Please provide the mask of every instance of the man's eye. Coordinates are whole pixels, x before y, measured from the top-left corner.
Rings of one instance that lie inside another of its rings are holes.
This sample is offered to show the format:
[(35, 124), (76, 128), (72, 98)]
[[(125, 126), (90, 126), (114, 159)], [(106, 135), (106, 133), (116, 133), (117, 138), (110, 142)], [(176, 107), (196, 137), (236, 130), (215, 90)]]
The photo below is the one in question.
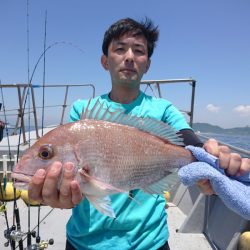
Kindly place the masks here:
[(142, 50), (136, 50), (135, 52), (138, 54), (144, 55), (146, 53)]
[(124, 51), (124, 48), (116, 48), (117, 53), (118, 52), (120, 52)]

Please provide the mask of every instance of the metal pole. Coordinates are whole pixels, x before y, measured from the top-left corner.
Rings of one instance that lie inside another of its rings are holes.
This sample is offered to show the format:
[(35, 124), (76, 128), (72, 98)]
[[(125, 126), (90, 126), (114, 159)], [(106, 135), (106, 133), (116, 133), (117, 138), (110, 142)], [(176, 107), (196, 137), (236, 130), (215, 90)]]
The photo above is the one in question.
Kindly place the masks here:
[[(17, 89), (18, 91), (19, 107), (19, 119), (21, 119), (21, 124), (23, 139), (23, 143), (25, 144), (27, 143), (26, 138), (25, 131), (24, 116), (24, 111), (22, 107), (23, 102), (21, 96), (21, 91), (19, 85)], [(25, 88), (24, 91), (25, 93)]]
[(41, 137), (39, 135), (38, 132), (38, 128), (37, 115), (36, 108), (35, 99), (34, 90), (31, 84), (30, 85), (30, 86), (32, 98), (33, 111), (34, 117), (35, 126), (36, 134), (37, 139)]
[(63, 107), (61, 119), (60, 125), (64, 124), (63, 123), (64, 116), (66, 107), (68, 106), (66, 105), (67, 103), (68, 90), (69, 86), (67, 84), (65, 94)]
[[(12, 131), (12, 135), (16, 135), (17, 134), (17, 130), (19, 125), (19, 122), (21, 117), (20, 108), (18, 111), (18, 114), (15, 127), (13, 133)], [(24, 106), (23, 105), (25, 95), (26, 87), (24, 87), (22, 95), (22, 98), (20, 94), (18, 95), (19, 99), (19, 105), (21, 105), (20, 107)], [(16, 86), (18, 91), (19, 88), (21, 88), (21, 86)]]
[(158, 92), (160, 98), (162, 98), (162, 96), (160, 86), (158, 82), (156, 82), (156, 84)]
[(195, 93), (196, 81), (194, 80), (191, 81), (192, 89), (191, 103), (190, 118), (190, 125), (192, 128), (193, 124), (193, 121), (194, 109)]

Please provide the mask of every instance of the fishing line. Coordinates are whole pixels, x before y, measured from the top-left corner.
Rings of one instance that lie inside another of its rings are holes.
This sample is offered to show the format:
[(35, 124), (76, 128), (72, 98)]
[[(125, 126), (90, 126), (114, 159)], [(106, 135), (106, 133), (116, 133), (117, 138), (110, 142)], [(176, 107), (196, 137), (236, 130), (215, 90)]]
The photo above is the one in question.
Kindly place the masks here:
[[(30, 73), (30, 49), (29, 51), (30, 46), (29, 42), (30, 38), (29, 27), (29, 0), (27, 0), (27, 19), (26, 17), (27, 36), (26, 41), (27, 39), (27, 77), (29, 83)], [(29, 139), (28, 137), (29, 148), (30, 146), (30, 138), (31, 140), (30, 131), (30, 127), (31, 129), (30, 122), (30, 87), (29, 85), (27, 90), (28, 102), (28, 111), (29, 109), (28, 116), (28, 126), (29, 130), (28, 135)], [(28, 248), (31, 244), (31, 240), (30, 223), (30, 205), (28, 201), (28, 223), (27, 242), (27, 246)], [(24, 104), (23, 114), (24, 114), (25, 106)], [(26, 103), (26, 100), (25, 101)], [(20, 136), (19, 137), (20, 139)], [(18, 155), (19, 157), (19, 154)]]
[[(46, 53), (44, 53), (43, 59), (44, 57), (43, 66), (43, 84), (42, 101), (42, 135), (43, 137), (44, 127), (44, 115), (45, 97), (45, 85), (46, 67)], [(41, 206), (39, 203), (38, 208), (38, 215), (37, 230), (36, 243), (40, 243), (40, 224)], [(47, 19), (47, 11), (46, 9), (45, 16), (45, 23), (44, 40), (44, 52), (46, 49), (46, 43)]]
[(51, 48), (61, 44), (66, 45), (68, 45), (76, 49), (82, 53), (84, 53), (84, 52), (79, 46), (72, 43), (73, 42), (63, 41), (59, 41), (55, 42), (48, 46), (39, 57), (36, 64), (35, 65), (34, 69), (33, 69), (29, 83), (31, 86), (31, 84), (33, 80), (34, 74), (40, 61), (49, 49), (51, 49)]
[[(50, 208), (52, 209), (40, 220), (40, 224), (53, 212), (54, 208)], [(39, 225), (38, 223), (34, 228), (32, 228), (31, 232), (33, 232), (37, 227), (38, 229), (38, 225)], [(27, 235), (26, 238), (25, 236), (23, 240), (27, 239)]]
[[(46, 53), (45, 53), (44, 54), (43, 59), (44, 57), (43, 66), (44, 66), (43, 69), (43, 89), (42, 98), (43, 96), (42, 103), (42, 135), (43, 137), (44, 121), (44, 114), (45, 98), (45, 78), (46, 66), (45, 68), (46, 64)], [(47, 25), (47, 11), (46, 9), (45, 16), (45, 25), (44, 42), (44, 53), (46, 48), (46, 35), (47, 31), (46, 33)]]

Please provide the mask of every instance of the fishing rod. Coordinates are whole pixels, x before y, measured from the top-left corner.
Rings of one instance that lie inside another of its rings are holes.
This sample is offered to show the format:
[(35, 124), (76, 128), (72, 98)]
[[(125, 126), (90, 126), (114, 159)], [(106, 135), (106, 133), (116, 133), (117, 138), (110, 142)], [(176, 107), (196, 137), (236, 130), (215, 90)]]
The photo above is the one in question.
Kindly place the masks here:
[[(45, 77), (46, 67), (45, 69), (46, 63), (46, 52), (43, 57), (44, 58), (43, 65), (43, 85), (42, 100), (43, 98), (42, 107), (42, 135), (43, 137), (44, 120), (44, 114), (45, 96)], [(42, 205), (38, 204), (38, 213), (37, 230), (36, 243), (39, 244), (41, 240), (40, 235), (40, 222), (41, 206)], [(45, 16), (45, 23), (44, 40), (44, 51), (46, 50), (46, 46), (47, 22), (47, 11), (46, 9)]]
[[(13, 221), (13, 226), (9, 227), (8, 221), (6, 222), (7, 228), (6, 233), (6, 237), (9, 241), (5, 244), (11, 245), (11, 249), (16, 249), (16, 242), (18, 242), (18, 246), (20, 250), (23, 250), (23, 240), (27, 239), (27, 249), (44, 249), (53, 244), (55, 240), (51, 239), (46, 241), (41, 241), (40, 234), (40, 223), (41, 225), (40, 216), (40, 210), (42, 206), (38, 205), (38, 211), (37, 234), (34, 230), (30, 230), (30, 202), (28, 202), (28, 229), (27, 233), (21, 231), (21, 227), (19, 210), (17, 204), (16, 200), (17, 200), (15, 188), (14, 189), (14, 198)], [(29, 101), (30, 91), (33, 95), (33, 89), (32, 84), (33, 78), (39, 63), (42, 58), (44, 59), (43, 84), (43, 99), (42, 122), (42, 134), (43, 136), (44, 118), (45, 92), (45, 79), (46, 71), (45, 67), (46, 63), (46, 52), (53, 47), (60, 44), (69, 45), (77, 49), (82, 53), (84, 53), (82, 49), (70, 42), (64, 41), (56, 42), (47, 47), (46, 46), (46, 37), (47, 15), (47, 10), (45, 17), (45, 24), (44, 47), (43, 52), (38, 59), (30, 77), (30, 73), (29, 44), (29, 0), (27, 0), (27, 67), (28, 83), (28, 88), (23, 90), (23, 101), (21, 105), (20, 118), (21, 116), (21, 123), (22, 123), (27, 102), (30, 110), (30, 105)], [(17, 151), (17, 162), (20, 154), (21, 127), (20, 125), (19, 135), (19, 139)], [(36, 237), (36, 244), (32, 244), (32, 237)], [(8, 140), (9, 149), (10, 159), (11, 158), (10, 144)], [(7, 215), (7, 209), (4, 213), (6, 214), (6, 220), (8, 220)], [(29, 116), (29, 127), (30, 125), (30, 114)], [(34, 100), (33, 101), (33, 107), (35, 107)], [(30, 144), (30, 137), (29, 139), (29, 146)], [(5, 123), (7, 124), (7, 119)], [(34, 109), (34, 113), (36, 112)], [(3, 99), (3, 93), (2, 96)], [(34, 95), (31, 96), (34, 97)], [(30, 136), (30, 130), (29, 133)]]
[[(16, 205), (16, 198), (17, 200), (16, 194), (16, 190), (15, 188), (13, 189), (14, 193), (14, 201), (13, 216), (14, 214), (13, 224), (10, 228), (7, 215), (7, 211), (5, 201), (4, 204), (4, 212), (7, 228), (4, 232), (5, 237), (8, 241), (4, 244), (6, 247), (10, 245), (11, 249), (15, 249), (16, 242), (15, 237), (16, 236), (12, 234), (15, 232), (20, 232), (21, 228), (20, 221), (19, 213), (18, 209)], [(10, 147), (9, 134), (7, 118), (5, 106), (4, 98), (1, 80), (0, 79), (1, 93), (3, 110), (6, 127), (5, 126), (8, 144), (8, 148), (10, 163), (12, 158), (11, 153)], [(23, 248), (22, 240), (21, 239), (17, 242), (19, 242), (19, 249), (22, 250)], [(1, 196), (4, 197), (2, 187), (2, 185), (0, 181), (1, 187)], [(4, 178), (4, 182), (8, 183), (7, 182), (7, 177), (5, 174)], [(3, 185), (3, 189), (4, 187), (6, 185)]]
[[(27, 34), (27, 78), (29, 82), (30, 76), (30, 62), (29, 43), (29, 37), (30, 39), (29, 30), (29, 0), (27, 0), (27, 16), (26, 20)], [(28, 224), (27, 241), (27, 247), (32, 244), (31, 238), (30, 223), (30, 205), (28, 202)], [(29, 129), (30, 127), (30, 113), (29, 111), (28, 113)], [(28, 138), (29, 145), (30, 147), (30, 128), (29, 130), (29, 140)], [(29, 93), (30, 87), (28, 87), (27, 92), (28, 95)], [(29, 110), (30, 112), (30, 101), (29, 103)], [(24, 111), (25, 109), (23, 109), (23, 113), (21, 114), (24, 114)], [(30, 98), (27, 99), (30, 100)], [(21, 122), (23, 120), (22, 118)], [(25, 108), (25, 106), (23, 107)], [(26, 103), (26, 100), (25, 101)], [(20, 136), (19, 137), (20, 139)], [(18, 155), (19, 157), (19, 154)]]
[[(33, 230), (30, 230), (30, 201), (28, 197), (28, 204), (27, 202), (28, 210), (28, 232), (25, 234), (19, 234), (23, 241), (23, 236), (27, 235), (26, 236), (27, 240), (27, 249), (43, 249), (47, 248), (49, 244), (53, 244), (53, 238), (48, 241), (42, 241), (41, 243), (40, 232), (40, 204), (38, 204), (38, 219), (37, 228), (38, 228), (37, 232)], [(28, 80), (29, 84), (24, 101), (23, 110), (24, 111), (26, 107), (26, 102), (30, 100), (30, 98), (28, 98), (30, 91), (30, 90), (33, 91), (32, 86), (32, 79), (34, 75), (36, 68), (36, 66), (34, 69), (30, 78), (29, 73), (29, 15), (28, 4), (28, 0), (27, 1), (27, 45), (28, 71)], [(45, 51), (46, 47), (46, 28), (47, 16), (47, 12), (46, 10), (45, 23), (45, 34), (44, 47), (44, 51)], [(36, 237), (36, 244), (32, 244), (32, 237)], [(45, 66), (44, 64), (44, 74), (43, 72), (44, 78), (44, 83), (45, 81)], [(29, 130), (29, 147), (30, 145), (30, 128)], [(29, 114), (29, 128), (30, 126), (30, 111)], [(30, 102), (28, 104), (30, 110)], [(24, 112), (22, 112), (22, 115), (24, 115)], [(18, 152), (18, 157), (19, 155), (19, 150)], [(44, 59), (45, 57), (45, 53), (44, 54)], [(34, 101), (33, 99), (33, 103), (34, 105)], [(45, 64), (45, 58), (44, 63)], [(21, 249), (20, 246), (19, 249)], [(21, 121), (23, 120), (22, 118)], [(43, 128), (43, 123), (42, 126)]]
[[(6, 217), (7, 231), (5, 231), (5, 237), (9, 240), (7, 241), (9, 242), (5, 243), (5, 246), (11, 245), (11, 249), (16, 249), (16, 242), (18, 242), (18, 246), (20, 250), (23, 250), (23, 237), (26, 233), (22, 232), (20, 218), (19, 209), (17, 205), (16, 189), (14, 188), (13, 215), (13, 225), (10, 229), (7, 217), (7, 211), (5, 211)], [(29, 80), (29, 9), (29, 0), (27, 0), (27, 51), (28, 57), (27, 55), (28, 67), (28, 82)], [(28, 206), (28, 225), (27, 242), (27, 246), (28, 248), (31, 244), (30, 219), (30, 206)], [(26, 98), (24, 100), (24, 104), (22, 108), (21, 112), (22, 119), (25, 113), (22, 110), (24, 111), (25, 109), (27, 98), (29, 94), (29, 88), (26, 94)], [(20, 151), (21, 127), (20, 128), (18, 141), (17, 154), (17, 162), (19, 155)], [(8, 143), (9, 149), (9, 158), (11, 161), (11, 153), (9, 139), (8, 132), (8, 128), (6, 128), (7, 132)], [(4, 97), (3, 92), (1, 87), (1, 89), (3, 104), (4, 104)], [(5, 116), (6, 123), (7, 123), (6, 112), (4, 112)], [(29, 119), (29, 125), (30, 123), (30, 117)], [(2, 106), (4, 106), (4, 111), (5, 109), (5, 105)], [(23, 119), (22, 120), (21, 118), (21, 123), (23, 120)], [(30, 137), (29, 140), (30, 142)]]
[[(0, 200), (0, 213), (4, 213), (5, 220), (7, 228), (4, 232), (4, 236), (8, 241), (5, 243), (4, 244), (5, 247), (8, 247), (11, 243), (10, 236), (9, 238), (10, 234), (10, 229), (8, 221), (7, 212), (6, 202), (3, 201), (2, 203)], [(3, 187), (5, 186), (4, 184), (2, 189), (2, 183), (0, 179), (0, 193), (1, 197), (4, 197), (4, 192), (5, 188)]]
[[(37, 233), (32, 230), (29, 229), (27, 234), (20, 231), (20, 226), (18, 231), (17, 229), (13, 227), (12, 239), (18, 241), (22, 236), (22, 241), (24, 236), (27, 236), (27, 249), (36, 249), (35, 246), (38, 249), (43, 249), (49, 245), (53, 244), (53, 239), (47, 240), (49, 241), (41, 241), (40, 238), (39, 233), (36, 239), (36, 244), (32, 244), (31, 239), (31, 237), (35, 237), (36, 234)], [(33, 89), (32, 88), (32, 79), (36, 70), (37, 67), (44, 54), (51, 48), (56, 45), (63, 43), (65, 44), (67, 42), (57, 42), (46, 48), (46, 49), (39, 58), (36, 64), (32, 73), (31, 78), (29, 81), (29, 88)], [(29, 93), (29, 89), (25, 94), (22, 110), (24, 111), (26, 109), (26, 105), (28, 100)], [(19, 139), (17, 155), (17, 162), (20, 154), (19, 151), (19, 147), (21, 143), (20, 141), (21, 137), (21, 128), (20, 126)], [(38, 223), (37, 227), (39, 232), (39, 230), (39, 227), (41, 223), (40, 219), (38, 218), (39, 223)], [(23, 117), (25, 113), (23, 112), (21, 112), (21, 117)], [(23, 249), (21, 245), (20, 249)]]

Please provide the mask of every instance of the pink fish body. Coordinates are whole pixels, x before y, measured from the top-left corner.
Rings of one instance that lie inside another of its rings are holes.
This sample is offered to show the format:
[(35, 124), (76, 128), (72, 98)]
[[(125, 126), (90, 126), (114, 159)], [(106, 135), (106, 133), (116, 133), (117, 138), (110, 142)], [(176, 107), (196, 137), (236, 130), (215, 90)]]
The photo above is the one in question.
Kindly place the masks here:
[[(160, 193), (174, 185), (177, 177), (173, 179), (169, 178), (170, 174), (175, 170), (194, 161), (193, 157), (189, 150), (170, 142), (165, 138), (154, 135), (131, 126), (103, 120), (87, 119), (81, 120), (63, 125), (51, 131), (38, 140), (21, 158), (15, 167), (11, 177), (16, 178), (16, 186), (21, 187), (20, 181), (27, 184), (36, 171), (41, 168), (48, 169), (51, 164), (55, 161), (68, 162), (73, 162), (76, 168), (76, 179), (80, 182), (83, 193), (96, 208), (101, 212), (109, 216), (114, 217), (113, 211), (111, 207), (106, 208), (103, 203), (107, 204), (110, 201), (106, 198), (109, 194), (127, 191), (140, 188), (149, 193)], [(145, 121), (141, 118), (131, 118), (139, 122)], [(163, 123), (158, 122), (162, 126), (168, 126)]]

